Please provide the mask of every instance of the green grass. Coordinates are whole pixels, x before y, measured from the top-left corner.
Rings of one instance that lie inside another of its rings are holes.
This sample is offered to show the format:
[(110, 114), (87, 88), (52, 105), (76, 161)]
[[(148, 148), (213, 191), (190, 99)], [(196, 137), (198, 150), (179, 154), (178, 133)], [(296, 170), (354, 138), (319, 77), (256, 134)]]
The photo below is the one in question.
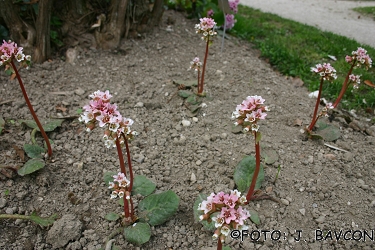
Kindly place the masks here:
[[(328, 32), (322, 31), (314, 27), (302, 24), (297, 22), (282, 18), (276, 15), (262, 12), (245, 6), (240, 5), (238, 14), (236, 15), (237, 23), (231, 31), (232, 34), (247, 40), (254, 44), (255, 47), (261, 51), (261, 56), (266, 59), (279, 71), (283, 74), (288, 76), (299, 77), (304, 81), (309, 90), (317, 90), (319, 83), (319, 77), (313, 74), (310, 69), (317, 64), (326, 62), (331, 64), (337, 71), (338, 79), (331, 83), (325, 82), (323, 89), (323, 97), (329, 100), (334, 101), (338, 95), (345, 77), (350, 67), (345, 61), (345, 56), (350, 54), (359, 47), (364, 47), (375, 62), (375, 49), (368, 46), (362, 45), (351, 39)], [(350, 87), (341, 102), (342, 107), (349, 109), (360, 109), (370, 107), (375, 107), (375, 90), (368, 87), (363, 83), (358, 90), (352, 91)], [(354, 74), (362, 75), (361, 80), (369, 80), (374, 83), (375, 81), (375, 66), (368, 71), (361, 68), (353, 70)], [(328, 57), (329, 55), (337, 57), (337, 61), (333, 61)], [(366, 104), (362, 101), (366, 99)]]
[(375, 6), (371, 7), (372, 6), (368, 6), (366, 7), (361, 7), (353, 8), (353, 10), (363, 15), (368, 16), (374, 18), (375, 21)]

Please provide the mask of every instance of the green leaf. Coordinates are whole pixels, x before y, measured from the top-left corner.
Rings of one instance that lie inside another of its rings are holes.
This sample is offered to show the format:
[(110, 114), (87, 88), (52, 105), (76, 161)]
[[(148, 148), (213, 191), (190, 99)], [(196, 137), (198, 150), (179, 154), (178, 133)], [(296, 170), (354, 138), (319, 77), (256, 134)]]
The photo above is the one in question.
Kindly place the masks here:
[(41, 226), (45, 226), (46, 227), (52, 225), (55, 221), (57, 217), (57, 214), (55, 214), (47, 218), (38, 217), (34, 211), (30, 216), (30, 220), (36, 223)]
[(136, 223), (131, 226), (125, 228), (124, 230), (124, 234), (125, 238), (128, 242), (140, 245), (145, 243), (148, 242), (151, 236), (151, 229), (149, 224), (140, 222)]
[(117, 213), (111, 212), (105, 215), (105, 219), (109, 221), (115, 221), (119, 219), (120, 217)]
[(186, 103), (187, 102), (192, 105), (193, 105), (199, 104), (198, 105), (202, 102), (197, 101), (196, 97), (197, 98), (195, 95), (191, 95), (186, 99)]
[(31, 159), (25, 163), (23, 167), (22, 167), (17, 171), (19, 175), (23, 176), (34, 172), (44, 167), (45, 165), (45, 164), (44, 160), (35, 158), (33, 159)]
[(124, 206), (124, 198), (120, 198), (118, 203), (119, 203), (120, 206)]
[(37, 145), (24, 144), (24, 150), (28, 156), (28, 157), (33, 158), (43, 158), (43, 154), (47, 151), (45, 149)]
[(142, 218), (152, 226), (159, 225), (165, 222), (174, 215), (178, 208), (179, 204), (179, 198), (173, 191), (169, 190), (158, 194), (152, 194), (148, 196), (139, 203), (138, 207), (140, 214), (139, 218)]
[(140, 194), (144, 196), (150, 195), (155, 189), (156, 188), (156, 184), (155, 184), (144, 176), (138, 175), (134, 176), (132, 193), (133, 195), (138, 194)]
[(231, 248), (227, 246), (225, 246), (221, 249), (226, 250), (231, 250)]
[(104, 181), (107, 187), (109, 184), (109, 182), (113, 182), (114, 178), (113, 180), (113, 176), (118, 174), (118, 173), (110, 171), (108, 172), (106, 172), (103, 177)]
[[(40, 121), (45, 132), (50, 132), (54, 130), (61, 125), (64, 120), (65, 119), (52, 119), (50, 120), (42, 120)], [(35, 121), (33, 120), (19, 120), (20, 123), (23, 123), (29, 127), (34, 129), (35, 128), (39, 131), (40, 131)]]
[(5, 126), (5, 121), (2, 117), (1, 115), (0, 118), (0, 135)]
[(210, 222), (212, 223), (208, 223), (207, 221), (200, 221), (199, 218), (203, 213), (203, 212), (197, 209), (199, 204), (204, 200), (208, 199), (206, 194), (199, 194), (194, 203), (193, 209), (194, 213), (194, 220), (201, 223), (204, 227), (206, 230), (210, 230), (211, 231), (215, 229), (215, 226), (213, 221)]
[(189, 97), (190, 96), (194, 94), (190, 91), (184, 90), (179, 90), (178, 93), (179, 96), (185, 98)]
[(341, 133), (340, 129), (332, 125), (327, 124), (323, 125), (324, 124), (322, 121), (320, 124), (319, 122), (319, 127), (316, 132), (316, 134), (320, 136), (326, 141), (331, 142), (336, 140), (340, 138), (341, 137)]
[(250, 220), (257, 225), (261, 224), (260, 223), (260, 219), (257, 212), (253, 210), (248, 211), (250, 212)]
[(261, 155), (265, 160), (263, 161), (267, 164), (271, 164), (275, 163), (278, 159), (278, 153), (274, 150), (270, 148), (265, 148), (261, 150)]
[(201, 106), (198, 104), (194, 104), (196, 105), (190, 105), (190, 107), (189, 108), (192, 113), (193, 113), (197, 112), (200, 108)]
[[(249, 187), (251, 183), (255, 169), (256, 165), (256, 161), (254, 157), (252, 156), (245, 156), (239, 163), (236, 167), (234, 174), (234, 180), (236, 184), (239, 191), (241, 192), (245, 192)], [(264, 179), (264, 172), (263, 165), (261, 164), (255, 187), (255, 189), (259, 189)]]

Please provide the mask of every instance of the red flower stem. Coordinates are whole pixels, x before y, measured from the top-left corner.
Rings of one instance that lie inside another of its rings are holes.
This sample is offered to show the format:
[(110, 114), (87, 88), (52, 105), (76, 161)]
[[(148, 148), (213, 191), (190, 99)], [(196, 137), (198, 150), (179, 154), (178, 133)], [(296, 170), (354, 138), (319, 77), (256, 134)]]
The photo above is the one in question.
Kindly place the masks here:
[(218, 241), (217, 250), (222, 250), (222, 243), (220, 238), (219, 236)]
[(199, 94), (200, 86), (200, 69), (198, 69), (198, 75), (197, 84), (198, 92)]
[(48, 156), (51, 157), (52, 155), (52, 150), (48, 137), (43, 128), (34, 110), (26, 92), (25, 88), (17, 68), (12, 60), (10, 61), (11, 65), (15, 73), (20, 86), (25, 100), (32, 115), (46, 143), (48, 150)]
[(321, 77), (319, 91), (317, 98), (315, 107), (314, 112), (311, 123), (310, 124), (308, 128), (309, 132), (310, 130), (311, 132), (314, 127), (316, 123), (316, 121), (319, 119), (316, 119), (319, 106), (320, 102), (320, 98), (322, 90), (323, 82), (323, 77)]
[(128, 141), (125, 135), (123, 134), (124, 139), (126, 148), (127, 156), (127, 157), (129, 172), (130, 179), (129, 192), (133, 191), (132, 190), (133, 184), (133, 179), (134, 179), (133, 175), (132, 166), (131, 160), (129, 147), (128, 142)]
[(121, 171), (126, 177), (126, 172), (124, 160), (122, 152), (122, 150), (118, 137), (116, 140), (116, 146), (118, 154), (120, 166)]
[(204, 79), (206, 63), (208, 55), (209, 41), (209, 35), (207, 41), (206, 46), (206, 50), (204, 60), (202, 72), (202, 75), (200, 83), (200, 87), (198, 87), (198, 94), (202, 94), (203, 92)]
[(335, 102), (334, 101), (333, 107), (336, 108), (344, 95), (349, 85), (348, 83), (349, 81), (349, 77), (351, 74), (355, 64), (356, 64), (356, 60), (354, 60), (352, 65), (345, 79), (341, 90), (338, 97)]
[(260, 146), (258, 141), (257, 143), (257, 134), (258, 133), (254, 132), (255, 141), (256, 157), (256, 165), (252, 180), (249, 190), (246, 197), (247, 201), (247, 204), (251, 199), (252, 195), (253, 195), (257, 179), (260, 169)]

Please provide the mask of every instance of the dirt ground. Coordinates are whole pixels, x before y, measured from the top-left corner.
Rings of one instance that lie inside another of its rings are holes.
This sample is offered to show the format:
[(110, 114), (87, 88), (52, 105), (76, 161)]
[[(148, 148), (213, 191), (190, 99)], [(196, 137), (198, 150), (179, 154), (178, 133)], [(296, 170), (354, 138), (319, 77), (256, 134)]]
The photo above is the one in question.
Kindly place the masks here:
[[(270, 67), (248, 43), (231, 37), (225, 40), (224, 51), (221, 53), (221, 42), (218, 38), (211, 47), (207, 63), (205, 90), (208, 96), (204, 101), (206, 105), (193, 117), (181, 97), (174, 95), (178, 88), (172, 81), (197, 79), (195, 73), (187, 70), (194, 56), (204, 57), (205, 44), (194, 31), (195, 21), (186, 19), (179, 13), (167, 10), (160, 28), (137, 39), (125, 40), (119, 51), (105, 51), (76, 47), (77, 56), (72, 65), (59, 58), (21, 71), (29, 96), (40, 119), (77, 116), (77, 110), (89, 102), (88, 95), (97, 90), (109, 90), (114, 96), (112, 101), (118, 104), (121, 114), (134, 120), (133, 129), (140, 133), (131, 144), (131, 153), (136, 174), (144, 175), (156, 183), (158, 191), (174, 190), (180, 198), (180, 206), (175, 216), (165, 224), (152, 228), (152, 236), (149, 242), (141, 246), (132, 246), (120, 235), (114, 238), (118, 249), (216, 249), (216, 241), (212, 241), (212, 232), (205, 231), (193, 218), (193, 204), (198, 194), (230, 190), (234, 188), (233, 173), (238, 162), (246, 155), (255, 155), (253, 137), (232, 132), (231, 112), (249, 95), (261, 95), (271, 110), (260, 128), (262, 133), (261, 148), (276, 151), (279, 160), (265, 166), (265, 180), (261, 188), (281, 202), (266, 200), (252, 202), (246, 207), (259, 213), (261, 225), (250, 224), (250, 232), (274, 231), (273, 240), (270, 233), (256, 241), (246, 237), (244, 241), (227, 239), (225, 244), (234, 249), (375, 249), (375, 221), (374, 217), (375, 201), (375, 129), (367, 120), (371, 118), (352, 114), (347, 120), (337, 115), (331, 123), (340, 129), (341, 137), (335, 141), (325, 143), (343, 150), (332, 149), (320, 141), (306, 140), (300, 131), (310, 122), (315, 100), (308, 97), (308, 92), (298, 79), (292, 79), (281, 75)], [(17, 176), (10, 178), (0, 175), (0, 213), (29, 215), (35, 210), (42, 216), (59, 215), (58, 226), (51, 228), (42, 228), (29, 221), (15, 220), (0, 220), (0, 249), (104, 249), (106, 237), (119, 227), (118, 223), (105, 221), (104, 216), (110, 211), (122, 212), (117, 202), (110, 199), (109, 191), (103, 180), (103, 172), (119, 170), (116, 150), (107, 150), (102, 140), (102, 130), (98, 129), (88, 134), (76, 119), (66, 119), (59, 129), (48, 133), (53, 142), (53, 157), (42, 170), (23, 177)], [(23, 164), (14, 147), (22, 148), (25, 143), (30, 143), (30, 129), (20, 126), (18, 119), (32, 119), (17, 83), (3, 73), (0, 76), (1, 87), (0, 114), (7, 121), (4, 133), (0, 135), (0, 164), (6, 166), (19, 166)], [(38, 142), (42, 146), (42, 139), (38, 134)], [(280, 165), (280, 174), (274, 182)], [(276, 240), (279, 231), (282, 237)]]

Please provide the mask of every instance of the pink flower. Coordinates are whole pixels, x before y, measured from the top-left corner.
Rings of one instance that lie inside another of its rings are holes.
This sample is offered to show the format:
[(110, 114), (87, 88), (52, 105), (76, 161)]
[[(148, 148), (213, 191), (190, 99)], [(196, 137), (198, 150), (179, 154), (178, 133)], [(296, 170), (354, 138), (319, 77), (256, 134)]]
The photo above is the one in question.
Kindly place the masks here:
[(237, 21), (234, 16), (233, 14), (226, 14), (225, 19), (226, 19), (225, 28), (227, 30), (228, 30), (232, 29)]
[(238, 199), (238, 196), (236, 195), (231, 195), (233, 194), (226, 196), (224, 202), (224, 204), (231, 208), (234, 208)]
[(250, 213), (245, 209), (243, 209), (240, 205), (237, 210), (235, 212), (235, 217), (236, 215), (235, 222), (238, 223), (240, 225), (244, 225), (244, 220), (245, 222), (247, 218), (250, 217)]
[(226, 200), (228, 195), (223, 192), (219, 192), (213, 199), (213, 202), (217, 204), (224, 204), (225, 200)]
[(212, 40), (211, 40), (213, 36), (217, 35), (217, 31), (216, 33), (214, 29), (215, 29), (216, 23), (213, 18), (203, 17), (205, 18), (200, 18), (200, 23), (195, 25), (196, 33), (199, 34), (203, 34), (203, 35), (202, 39), (206, 41), (207, 42), (212, 42)]
[[(357, 63), (356, 66), (357, 67), (361, 67), (359, 66), (364, 65), (367, 69), (371, 67), (372, 65), (372, 60), (369, 55), (368, 55), (366, 50), (360, 47), (357, 50), (352, 52), (352, 57), (350, 58), (354, 61), (355, 59)], [(352, 61), (348, 61), (348, 58), (346, 61), (350, 63)], [(346, 59), (348, 57), (347, 55)]]
[(317, 64), (315, 68), (313, 67), (312, 66), (311, 71), (318, 74), (325, 80), (331, 81), (337, 78), (336, 74), (336, 70), (329, 64), (331, 63), (324, 63), (323, 65), (319, 64)]
[(22, 47), (18, 47), (16, 43), (14, 42), (8, 41), (7, 43), (4, 39), (3, 41), (3, 43), (0, 47), (0, 66), (10, 63), (10, 61), (14, 58), (19, 62), (21, 62), (25, 60), (29, 62), (31, 59), (31, 58), (28, 54), (26, 57), (23, 53), (23, 49)]
[(206, 214), (210, 212), (213, 208), (213, 203), (210, 201), (204, 200), (203, 202), (202, 200), (201, 206), (201, 210), (205, 211), (204, 212), (204, 214)]
[(211, 8), (210, 10), (208, 10), (206, 15), (208, 16), (206, 17), (212, 17), (214, 14), (214, 12)]
[(226, 224), (230, 224), (233, 219), (233, 222), (236, 218), (236, 213), (235, 215), (236, 210), (232, 208), (223, 207), (221, 211), (220, 216), (224, 218)]
[(193, 60), (193, 61), (190, 62), (190, 69), (194, 69), (196, 71), (200, 71), (202, 64), (200, 61), (199, 57), (195, 57)]
[(233, 1), (229, 1), (229, 5), (232, 11), (236, 14), (237, 14), (238, 10), (238, 8), (239, 0), (235, 0)]

